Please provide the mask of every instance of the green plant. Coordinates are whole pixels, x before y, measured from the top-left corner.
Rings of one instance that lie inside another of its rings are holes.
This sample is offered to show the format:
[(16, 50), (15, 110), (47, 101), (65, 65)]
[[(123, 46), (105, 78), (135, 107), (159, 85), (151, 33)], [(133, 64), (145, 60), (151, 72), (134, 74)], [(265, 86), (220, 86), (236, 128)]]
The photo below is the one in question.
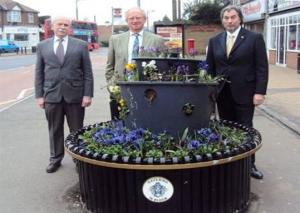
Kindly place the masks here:
[(79, 135), (79, 137), (88, 150), (101, 154), (117, 155), (123, 157), (130, 157), (134, 158), (138, 157), (145, 158), (163, 158), (170, 159), (174, 157), (181, 159), (187, 156), (191, 157), (195, 155), (200, 155), (213, 154), (217, 152), (221, 152), (227, 150), (231, 150), (243, 144), (249, 136), (248, 133), (240, 129), (228, 127), (217, 122), (211, 122), (209, 128), (201, 128), (192, 132), (186, 129), (180, 138), (175, 138), (165, 132), (157, 134), (152, 133), (150, 130), (140, 128), (136, 129), (129, 129), (123, 126), (122, 122), (118, 121), (119, 122), (106, 122)]

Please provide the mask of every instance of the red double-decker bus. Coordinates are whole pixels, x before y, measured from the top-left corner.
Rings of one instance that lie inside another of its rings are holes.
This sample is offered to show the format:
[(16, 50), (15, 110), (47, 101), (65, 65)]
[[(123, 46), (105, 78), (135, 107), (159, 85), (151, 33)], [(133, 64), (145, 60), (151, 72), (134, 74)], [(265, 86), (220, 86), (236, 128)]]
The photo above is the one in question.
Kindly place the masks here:
[[(88, 47), (90, 51), (97, 49), (100, 47), (98, 43), (97, 44), (98, 38), (97, 24), (95, 22), (83, 21), (72, 20), (70, 30), (68, 34), (74, 37), (85, 41), (88, 43)], [(51, 19), (46, 19), (44, 25), (44, 39), (48, 38), (53, 37), (53, 31), (51, 28)]]

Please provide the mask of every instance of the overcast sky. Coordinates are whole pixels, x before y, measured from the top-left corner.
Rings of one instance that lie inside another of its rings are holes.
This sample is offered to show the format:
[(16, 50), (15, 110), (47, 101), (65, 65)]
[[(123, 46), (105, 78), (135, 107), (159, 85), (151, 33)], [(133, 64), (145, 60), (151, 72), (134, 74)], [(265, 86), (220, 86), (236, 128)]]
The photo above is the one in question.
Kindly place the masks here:
[[(95, 16), (98, 24), (103, 24), (107, 21), (111, 22), (111, 7), (119, 8), (123, 8), (123, 12), (130, 8), (137, 5), (137, 0), (78, 0), (79, 19), (81, 20), (85, 19), (93, 21)], [(75, 18), (76, 14), (75, 10), (76, 0), (14, 0), (40, 12), (39, 15), (45, 15), (58, 16), (63, 15), (71, 18)], [(140, 0), (142, 9), (149, 11), (149, 20), (152, 24), (153, 21), (161, 20), (164, 15), (167, 15), (172, 20), (172, 0)], [(186, 2), (189, 0), (182, 0), (182, 2)]]

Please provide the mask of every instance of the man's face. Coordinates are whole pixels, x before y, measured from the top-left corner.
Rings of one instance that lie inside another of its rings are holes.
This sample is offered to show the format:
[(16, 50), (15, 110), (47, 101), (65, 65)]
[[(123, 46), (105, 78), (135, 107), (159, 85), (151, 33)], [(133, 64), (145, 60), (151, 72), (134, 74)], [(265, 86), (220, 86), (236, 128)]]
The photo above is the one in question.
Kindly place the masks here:
[(54, 20), (54, 21), (52, 25), (52, 30), (53, 30), (55, 35), (60, 38), (61, 38), (65, 37), (68, 33), (70, 28), (70, 21), (68, 19), (62, 18), (61, 18)]
[(230, 11), (225, 11), (223, 15), (222, 22), (223, 25), (226, 30), (232, 33), (240, 26), (241, 22), (240, 18), (235, 10), (228, 10)]
[(131, 11), (128, 15), (126, 19), (128, 26), (130, 30), (130, 31), (135, 32), (140, 32), (143, 28), (144, 24), (146, 20), (142, 13), (139, 11)]

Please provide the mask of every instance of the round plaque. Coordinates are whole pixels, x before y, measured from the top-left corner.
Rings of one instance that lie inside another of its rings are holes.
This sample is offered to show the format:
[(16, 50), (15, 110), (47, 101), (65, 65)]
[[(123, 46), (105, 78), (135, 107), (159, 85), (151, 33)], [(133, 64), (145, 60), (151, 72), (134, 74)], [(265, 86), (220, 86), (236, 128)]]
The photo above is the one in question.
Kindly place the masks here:
[(174, 192), (174, 188), (172, 183), (167, 179), (163, 177), (158, 176), (154, 176), (146, 180), (143, 185), (143, 193), (146, 198), (150, 201), (159, 203), (164, 202), (170, 199), (172, 196)]

